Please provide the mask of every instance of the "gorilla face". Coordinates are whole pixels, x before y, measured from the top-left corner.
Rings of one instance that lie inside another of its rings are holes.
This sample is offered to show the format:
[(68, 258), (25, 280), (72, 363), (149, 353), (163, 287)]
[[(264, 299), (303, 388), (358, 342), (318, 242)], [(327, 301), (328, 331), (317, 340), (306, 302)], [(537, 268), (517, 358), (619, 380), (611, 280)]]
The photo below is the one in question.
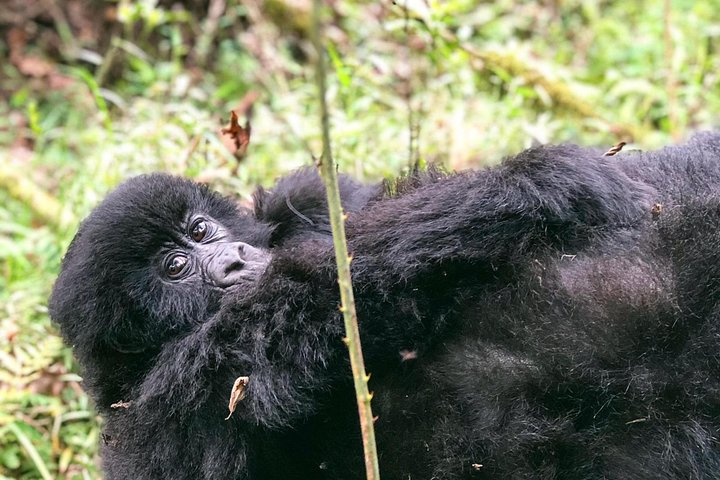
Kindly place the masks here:
[[(189, 281), (196, 276), (207, 285), (223, 289), (238, 285), (251, 284), (263, 273), (269, 261), (269, 253), (244, 242), (233, 241), (233, 237), (223, 225), (208, 216), (198, 215), (191, 218), (176, 230), (177, 237), (162, 248), (160, 264), (160, 277), (174, 285)], [(186, 229), (181, 228), (186, 225)]]
[(110, 349), (124, 353), (135, 353), (158, 348), (164, 341), (207, 319), (218, 310), (222, 298), (229, 290), (251, 289), (270, 261), (268, 242), (272, 228), (256, 219), (250, 212), (238, 208), (236, 202), (193, 182), (161, 174), (137, 177), (121, 185), (104, 200), (82, 224), (67, 253), (51, 306), (66, 338), (73, 344), (93, 344), (99, 349)]

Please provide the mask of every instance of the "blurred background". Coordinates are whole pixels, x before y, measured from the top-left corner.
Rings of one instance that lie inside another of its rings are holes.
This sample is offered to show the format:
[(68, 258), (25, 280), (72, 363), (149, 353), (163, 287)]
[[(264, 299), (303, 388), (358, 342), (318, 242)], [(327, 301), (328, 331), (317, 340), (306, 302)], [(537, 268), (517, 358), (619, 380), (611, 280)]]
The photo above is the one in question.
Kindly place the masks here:
[[(84, 391), (76, 364), (47, 317), (47, 299), (62, 256), (79, 222), (117, 182), (141, 172), (163, 170), (196, 178), (246, 203), (255, 185), (271, 185), (276, 177), (311, 161), (321, 151), (317, 99), (309, 38), (311, 0), (0, 0), (0, 479), (100, 478), (96, 451), (100, 436), (98, 419)], [(334, 153), (340, 169), (367, 182), (395, 176), (416, 163), (440, 163), (453, 170), (488, 165), (535, 143), (572, 142), (606, 148), (626, 140), (629, 148), (650, 149), (683, 139), (695, 131), (716, 126), (720, 109), (720, 0), (592, 1), (573, 0), (517, 1), (418, 0), (326, 1), (324, 37), (331, 66), (328, 79)], [(252, 130), (245, 154), (220, 134), (233, 109), (244, 127), (249, 118)]]

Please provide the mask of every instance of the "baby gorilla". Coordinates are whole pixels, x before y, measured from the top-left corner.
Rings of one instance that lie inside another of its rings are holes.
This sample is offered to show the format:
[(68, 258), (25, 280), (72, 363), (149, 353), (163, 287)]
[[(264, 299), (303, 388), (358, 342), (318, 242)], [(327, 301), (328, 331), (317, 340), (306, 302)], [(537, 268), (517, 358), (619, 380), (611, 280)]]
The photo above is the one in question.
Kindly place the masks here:
[[(688, 144), (648, 153), (605, 158), (598, 152), (569, 145), (531, 149), (493, 169), (448, 175), (433, 171), (412, 175), (384, 188), (341, 179), (363, 348), (372, 378), (380, 463), (384, 478), (710, 478), (720, 470), (718, 333), (720, 284), (720, 136), (706, 134)], [(190, 181), (158, 174), (133, 178), (108, 196), (83, 223), (66, 256), (50, 302), (51, 315), (80, 360), (87, 389), (104, 419), (102, 463), (108, 479), (355, 479), (363, 476), (361, 444), (340, 313), (333, 251), (322, 182), (312, 170), (302, 170), (283, 179), (270, 191), (258, 190), (252, 212)], [(225, 420), (232, 382), (239, 376), (250, 376), (245, 395), (230, 420)], [(651, 213), (654, 202), (664, 205), (659, 217)]]

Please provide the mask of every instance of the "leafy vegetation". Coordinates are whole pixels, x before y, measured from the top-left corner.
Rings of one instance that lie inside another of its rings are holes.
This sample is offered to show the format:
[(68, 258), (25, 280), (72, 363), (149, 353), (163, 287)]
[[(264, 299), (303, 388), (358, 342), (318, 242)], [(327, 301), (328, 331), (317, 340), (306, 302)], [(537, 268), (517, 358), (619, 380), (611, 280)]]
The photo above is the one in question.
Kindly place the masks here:
[[(60, 0), (6, 0), (0, 18), (0, 150), (0, 478), (98, 478), (97, 447), (100, 436), (98, 420), (83, 390), (77, 367), (47, 317), (47, 299), (62, 256), (80, 219), (117, 183), (131, 175), (159, 169), (196, 178), (246, 202), (255, 184), (270, 185), (275, 177), (308, 162), (322, 150), (308, 36), (311, 2), (300, 0), (118, 1)], [(395, 175), (415, 163), (440, 162), (457, 169), (492, 163), (535, 142), (573, 142), (608, 147), (623, 139), (632, 142), (627, 148), (654, 148), (716, 123), (720, 107), (720, 0), (698, 2), (687, 0), (630, 2), (577, 0), (535, 2), (447, 0), (328, 2), (326, 40), (332, 73), (328, 80), (334, 155), (342, 170), (367, 181)], [(233, 108), (251, 118), (252, 136), (247, 154), (239, 162), (218, 134)]]

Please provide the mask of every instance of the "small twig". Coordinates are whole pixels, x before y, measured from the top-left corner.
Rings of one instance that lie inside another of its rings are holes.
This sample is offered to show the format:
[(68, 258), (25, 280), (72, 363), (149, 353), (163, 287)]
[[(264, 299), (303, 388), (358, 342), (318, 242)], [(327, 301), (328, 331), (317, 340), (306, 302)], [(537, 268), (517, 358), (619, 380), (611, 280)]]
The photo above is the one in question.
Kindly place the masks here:
[(119, 42), (115, 34), (111, 39), (110, 46), (95, 74), (95, 79), (99, 87), (104, 86), (108, 75), (113, 67), (117, 62), (119, 55), (123, 53), (119, 45)]
[(218, 29), (219, 21), (226, 9), (226, 0), (211, 0), (208, 9), (207, 15), (202, 27), (202, 33), (196, 44), (194, 55), (198, 66), (202, 67), (206, 65), (208, 55), (211, 50), (212, 44)]
[(419, 127), (416, 113), (412, 105), (413, 89), (412, 81), (413, 77), (413, 67), (411, 59), (410, 34), (410, 18), (407, 4), (408, 0), (405, 0), (403, 4), (404, 22), (404, 32), (406, 45), (403, 50), (404, 58), (408, 68), (407, 75), (404, 80), (405, 86), (403, 93), (403, 98), (406, 104), (407, 111), (408, 131), (408, 160), (411, 171), (419, 165), (419, 149), (417, 144), (419, 135)]
[(287, 196), (285, 196), (285, 201), (286, 205), (291, 211), (292, 212), (302, 220), (309, 224), (309, 225), (314, 226), (315, 224), (310, 218), (303, 214), (298, 210), (297, 210), (291, 202), (290, 198)]
[(663, 26), (664, 48), (666, 75), (666, 87), (667, 101), (668, 117), (670, 132), (673, 139), (678, 140), (680, 135), (680, 130), (677, 124), (678, 120), (677, 95), (677, 82), (673, 63), (674, 57), (674, 48), (672, 36), (672, 4), (671, 0), (665, 0), (663, 8)]

